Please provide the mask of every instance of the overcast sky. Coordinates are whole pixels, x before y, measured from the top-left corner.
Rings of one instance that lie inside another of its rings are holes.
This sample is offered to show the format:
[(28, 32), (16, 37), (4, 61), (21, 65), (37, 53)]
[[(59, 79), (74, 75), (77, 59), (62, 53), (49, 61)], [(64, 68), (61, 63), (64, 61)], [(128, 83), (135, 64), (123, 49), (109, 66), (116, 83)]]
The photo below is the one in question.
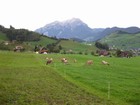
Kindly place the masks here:
[(16, 28), (23, 28), (31, 30), (34, 30), (54, 21), (59, 20), (57, 21), (62, 21), (73, 18), (78, 18), (85, 22), (89, 27), (94, 28), (103, 28), (116, 26), (121, 27), (137, 26), (140, 27), (140, 0), (0, 0), (0, 25), (2, 25), (5, 27), (9, 28), (10, 24), (11, 25)]

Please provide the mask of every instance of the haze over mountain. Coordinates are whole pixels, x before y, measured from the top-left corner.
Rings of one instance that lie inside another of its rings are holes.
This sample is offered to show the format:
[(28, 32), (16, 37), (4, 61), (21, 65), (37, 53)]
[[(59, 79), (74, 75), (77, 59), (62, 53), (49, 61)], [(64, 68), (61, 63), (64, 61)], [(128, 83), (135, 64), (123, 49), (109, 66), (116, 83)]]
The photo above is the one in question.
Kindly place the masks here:
[(70, 39), (71, 38), (78, 39), (86, 41), (95, 41), (101, 39), (106, 36), (117, 31), (120, 31), (125, 32), (131, 34), (138, 33), (140, 32), (140, 28), (136, 27), (121, 28), (117, 27), (109, 28), (97, 28), (91, 29), (93, 28), (88, 27), (88, 25), (80, 20), (81, 19), (75, 18), (68, 20), (62, 22), (56, 21), (46, 25), (45, 26), (35, 30), (37, 32), (41, 34), (48, 35), (46, 36), (53, 37)]

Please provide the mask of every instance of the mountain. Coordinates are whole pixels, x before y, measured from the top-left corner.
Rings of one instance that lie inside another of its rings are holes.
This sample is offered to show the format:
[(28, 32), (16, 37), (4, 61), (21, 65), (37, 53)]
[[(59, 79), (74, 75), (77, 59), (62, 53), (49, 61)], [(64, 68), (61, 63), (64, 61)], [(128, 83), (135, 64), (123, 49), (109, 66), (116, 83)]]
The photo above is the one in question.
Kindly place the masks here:
[(136, 27), (132, 27), (124, 28), (115, 27), (111, 28), (107, 28), (99, 34), (102, 36), (105, 36), (115, 32), (120, 31), (125, 32), (130, 34), (139, 33), (140, 32), (140, 28)]
[(87, 41), (96, 41), (101, 39), (108, 35), (110, 35), (112, 33), (119, 31), (124, 32), (130, 34), (140, 33), (140, 28), (136, 27), (121, 28), (117, 27), (107, 28), (103, 29), (105, 28), (97, 28), (91, 29), (93, 28), (88, 27), (88, 25), (80, 20), (81, 19), (75, 18), (68, 20), (62, 22), (56, 21), (46, 25), (45, 26), (40, 28), (36, 30), (35, 31), (41, 34), (42, 34), (46, 35), (50, 37), (62, 38), (71, 39), (75, 39)]
[(86, 53), (91, 53), (92, 51), (96, 51), (97, 48), (96, 48), (94, 44), (93, 45), (89, 45), (85, 43), (80, 43), (84, 41), (74, 38), (76, 39), (67, 40), (69, 39), (61, 39), (59, 40), (55, 38), (51, 38), (37, 33), (35, 32), (30, 31), (25, 29), (16, 29), (13, 27), (9, 28), (5, 28), (5, 27), (0, 25), (0, 50), (4, 50), (13, 51), (13, 50), (15, 47), (16, 46), (22, 46), (24, 49), (24, 51), (36, 51), (42, 48), (49, 50), (49, 51), (54, 53), (61, 51), (61, 53), (76, 53), (83, 52), (83, 54)]
[(68, 39), (73, 38), (79, 39), (81, 40), (85, 40), (91, 37), (95, 37), (93, 36), (98, 35), (96, 34), (102, 30), (103, 29), (99, 29), (95, 30), (89, 27), (87, 27), (89, 26), (80, 20), (81, 19), (76, 18), (72, 18), (74, 19), (67, 20), (62, 22), (56, 21), (52, 23), (48, 24), (43, 27), (40, 28), (34, 31), (41, 33), (39, 34), (43, 34), (51, 37), (64, 38)]

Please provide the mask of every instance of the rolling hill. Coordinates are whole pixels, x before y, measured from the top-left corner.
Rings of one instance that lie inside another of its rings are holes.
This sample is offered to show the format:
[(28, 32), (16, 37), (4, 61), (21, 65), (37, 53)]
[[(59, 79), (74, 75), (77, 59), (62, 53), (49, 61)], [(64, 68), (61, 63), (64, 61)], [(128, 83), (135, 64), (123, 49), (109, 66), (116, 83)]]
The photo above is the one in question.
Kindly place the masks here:
[(0, 25), (0, 50), (12, 50), (16, 47), (14, 46), (23, 46), (23, 48), (27, 51), (33, 51), (33, 50), (36, 45), (45, 46), (48, 44), (55, 43), (57, 42), (57, 39), (48, 37), (32, 31), (30, 31), (26, 29), (15, 29), (14, 27), (10, 26), (10, 28), (6, 28)]
[(126, 32), (120, 31), (116, 32), (115, 32), (107, 36), (100, 40), (100, 42), (109, 44), (110, 46), (115, 47), (122, 49), (136, 49), (140, 48), (140, 33), (132, 34)]
[(76, 41), (72, 40), (61, 40), (58, 44), (58, 46), (61, 45), (63, 49), (64, 50), (65, 50), (71, 53), (80, 53), (78, 52), (86, 53), (91, 53), (92, 51), (96, 51), (97, 48), (96, 48), (94, 44), (93, 45), (89, 45), (84, 43), (80, 43)]
[[(55, 28), (57, 28), (56, 23), (61, 26), (62, 26), (63, 31), (65, 31), (65, 27), (69, 28), (74, 31), (75, 31), (75, 34), (70, 32), (69, 34), (78, 36), (78, 37), (71, 36), (67, 37), (69, 39), (62, 38), (58, 36), (50, 36), (44, 35), (44, 33), (39, 34), (39, 33), (31, 31), (24, 29), (16, 29), (13, 27), (12, 26), (8, 29), (1, 26), (0, 27), (0, 49), (13, 50), (13, 48), (17, 45), (21, 45), (27, 50), (32, 51), (35, 47), (37, 45), (45, 47), (50, 44), (54, 45), (55, 44), (58, 48), (61, 44), (62, 50), (71, 50), (75, 52), (90, 52), (97, 49), (94, 45), (95, 40), (96, 41), (100, 40), (101, 43), (106, 43), (110, 46), (116, 47), (122, 49), (138, 49), (140, 45), (140, 29), (137, 27), (120, 28), (116, 27), (103, 29), (102, 28), (94, 29), (89, 28), (87, 25), (80, 20), (78, 19), (73, 19), (61, 23), (59, 22), (55, 22), (54, 24), (50, 24), (50, 26), (49, 27), (52, 31), (52, 27), (50, 27), (51, 26), (55, 27), (53, 31), (55, 31)], [(6, 41), (10, 41), (8, 42), (16, 41), (16, 43), (9, 44), (8, 46), (3, 44)], [(84, 43), (85, 40), (90, 42), (90, 40), (93, 45), (91, 46), (88, 45)], [(92, 34), (95, 33), (93, 34), (95, 35), (88, 34), (88, 32), (92, 32)], [(80, 32), (83, 33), (83, 36), (79, 36), (81, 35)], [(43, 29), (44, 31), (44, 28), (41, 28), (40, 31)], [(85, 31), (86, 28), (89, 31)], [(67, 34), (64, 34), (64, 38), (65, 36)], [(83, 28), (80, 27), (82, 26)]]
[[(77, 42), (82, 40), (74, 41), (78, 39), (68, 39), (70, 40), (64, 39), (57, 39), (54, 37), (50, 37), (40, 34), (39, 34), (35, 32), (29, 31), (25, 29), (19, 29), (9, 28), (9, 29), (2, 27), (0, 27), (0, 50), (12, 50), (18, 45), (19, 47), (19, 45), (24, 47), (25, 51), (33, 51), (35, 47), (36, 46), (45, 47), (50, 46), (48, 47), (52, 46), (55, 48), (57, 47), (58, 49), (60, 45), (63, 48), (60, 50), (65, 51), (63, 50), (68, 51), (70, 50), (77, 53), (81, 51), (82, 53), (86, 52), (90, 53), (92, 51), (96, 49), (96, 47), (94, 45), (90, 46), (79, 42)], [(9, 43), (7, 44), (4, 43)]]

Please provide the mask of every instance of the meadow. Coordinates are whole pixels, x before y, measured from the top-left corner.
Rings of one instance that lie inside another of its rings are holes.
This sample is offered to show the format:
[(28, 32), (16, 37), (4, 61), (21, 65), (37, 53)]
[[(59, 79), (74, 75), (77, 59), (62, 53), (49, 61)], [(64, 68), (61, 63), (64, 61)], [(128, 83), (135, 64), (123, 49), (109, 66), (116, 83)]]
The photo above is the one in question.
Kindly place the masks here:
[(124, 50), (129, 49), (134, 49), (134, 48), (138, 49), (139, 48), (140, 38), (140, 34), (139, 33), (135, 34), (121, 33), (113, 33), (107, 36), (100, 41), (103, 43), (107, 43), (111, 46), (115, 46), (114, 45), (121, 49), (126, 49)]
[[(140, 67), (139, 63), (140, 57), (127, 58), (103, 57), (97, 57), (90, 55), (68, 54), (45, 54), (23, 53), (6, 52), (2, 51), (0, 54), (0, 105), (139, 105), (140, 103), (140, 72), (139, 67)], [(46, 66), (46, 57), (53, 58), (53, 63)], [(68, 59), (69, 63), (66, 65), (61, 62), (61, 57), (65, 57)], [(92, 65), (87, 65), (85, 64), (88, 59), (92, 59), (95, 63)], [(110, 65), (102, 65), (101, 62), (103, 60), (109, 61)], [(74, 63), (74, 59), (78, 60)]]

